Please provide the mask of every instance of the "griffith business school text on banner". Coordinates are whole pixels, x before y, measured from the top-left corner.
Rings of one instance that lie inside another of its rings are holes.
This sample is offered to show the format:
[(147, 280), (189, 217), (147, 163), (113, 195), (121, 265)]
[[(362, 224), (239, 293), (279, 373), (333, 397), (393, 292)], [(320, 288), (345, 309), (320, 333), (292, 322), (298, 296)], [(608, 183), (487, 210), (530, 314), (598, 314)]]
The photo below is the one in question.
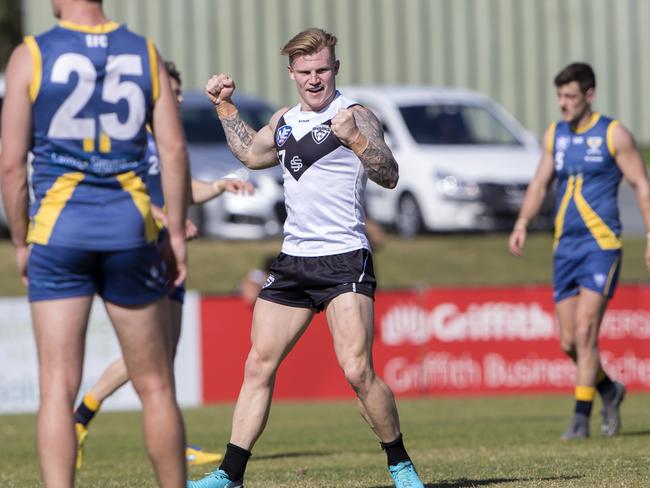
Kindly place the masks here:
[[(520, 287), (516, 288), (437, 288), (419, 292), (378, 292), (376, 299), (376, 334), (374, 346), (376, 369), (397, 395), (408, 396), (427, 394), (479, 394), (509, 392), (565, 392), (573, 387), (575, 367), (559, 349), (550, 287)], [(201, 305), (201, 326), (203, 366), (203, 401), (231, 401), (237, 396), (243, 375), (243, 366), (250, 344), (251, 310), (237, 297), (203, 297)], [(630, 390), (650, 390), (650, 287), (621, 285), (607, 310), (601, 330), (601, 354), (606, 369), (614, 377), (623, 381)], [(352, 393), (337, 364), (324, 314), (319, 314), (280, 368), (274, 397), (291, 399), (352, 397)], [(227, 363), (233, 375), (209, 374), (222, 368)]]

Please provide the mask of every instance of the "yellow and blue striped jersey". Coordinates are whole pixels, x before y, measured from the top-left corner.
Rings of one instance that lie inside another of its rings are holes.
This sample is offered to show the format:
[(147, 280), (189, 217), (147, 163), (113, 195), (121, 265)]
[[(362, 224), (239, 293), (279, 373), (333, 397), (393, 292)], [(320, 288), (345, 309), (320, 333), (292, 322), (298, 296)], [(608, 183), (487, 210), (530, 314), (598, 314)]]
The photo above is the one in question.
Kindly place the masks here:
[(113, 22), (92, 27), (60, 22), (57, 26), (39, 36), (25, 38), (33, 61), (33, 76), (29, 91), (32, 100), (33, 140), (31, 149), (34, 156), (32, 182), (34, 197), (30, 210), (29, 242), (96, 250), (112, 250), (134, 248), (156, 240), (158, 231), (151, 214), (150, 199), (145, 187), (147, 137), (146, 124), (151, 121), (153, 106), (159, 94), (158, 69), (155, 48), (152, 42)]
[(617, 195), (622, 174), (615, 160), (615, 149), (613, 143), (613, 130), (619, 122), (594, 112), (589, 123), (581, 130), (573, 131), (567, 122), (562, 121), (552, 124), (549, 129), (549, 149), (553, 155), (557, 182), (557, 194), (555, 228), (555, 248), (562, 248), (564, 243), (572, 247), (578, 245), (590, 248), (606, 250), (620, 249), (622, 245)]

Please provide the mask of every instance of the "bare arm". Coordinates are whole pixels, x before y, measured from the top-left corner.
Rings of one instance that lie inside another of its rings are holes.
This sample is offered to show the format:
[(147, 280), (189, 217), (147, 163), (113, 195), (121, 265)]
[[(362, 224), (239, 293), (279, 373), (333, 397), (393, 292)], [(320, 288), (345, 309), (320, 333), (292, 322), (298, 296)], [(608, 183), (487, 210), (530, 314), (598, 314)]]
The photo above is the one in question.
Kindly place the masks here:
[(554, 176), (554, 166), (553, 155), (551, 151), (551, 133), (548, 129), (544, 135), (542, 156), (535, 174), (528, 186), (516, 223), (509, 239), (509, 249), (511, 253), (516, 256), (523, 256), (523, 247), (525, 243), (527, 232), (527, 227), (530, 222), (538, 213), (546, 195), (547, 189)]
[(241, 118), (238, 112), (228, 118), (220, 118), (227, 140), (229, 146), (235, 157), (239, 160), (247, 167), (251, 169), (261, 169), (275, 166), (278, 162), (274, 142), (274, 131), (277, 124), (271, 127), (271, 122), (256, 132)]
[(281, 111), (276, 112), (269, 123), (257, 132), (241, 118), (236, 106), (232, 102), (231, 98), (235, 89), (235, 82), (227, 74), (219, 74), (210, 78), (206, 85), (206, 94), (209, 100), (214, 104), (225, 133), (229, 147), (236, 158), (242, 162), (246, 167), (253, 169), (261, 169), (270, 167), (278, 164), (274, 143), (274, 133)]
[(18, 268), (22, 278), (26, 282), (28, 210), (27, 156), (31, 141), (32, 117), (32, 103), (29, 96), (29, 87), (32, 75), (32, 66), (31, 57), (25, 44), (21, 44), (13, 52), (6, 71), (6, 91), (2, 116), (2, 151), (0, 159), (0, 188), (13, 242), (16, 247)]
[(254, 189), (252, 184), (239, 179), (229, 178), (224, 178), (210, 182), (194, 179), (191, 180), (192, 204), (201, 204), (217, 197), (225, 192), (244, 194), (252, 194)]
[(385, 143), (383, 129), (380, 122), (372, 112), (366, 108), (359, 106), (355, 106), (349, 109), (340, 110), (332, 120), (332, 129), (337, 137), (347, 146), (353, 150), (363, 165), (368, 175), (369, 179), (383, 187), (391, 189), (396, 187), (399, 177), (399, 170), (398, 165), (391, 151)]
[(645, 262), (646, 266), (650, 271), (650, 182), (646, 168), (642, 158), (638, 150), (634, 139), (631, 133), (621, 125), (617, 125), (613, 130), (613, 139), (615, 151), (615, 159), (624, 176), (636, 192), (637, 201), (642, 215), (649, 240), (645, 253)]
[(161, 177), (170, 237), (170, 241), (177, 263), (177, 285), (184, 279), (186, 272), (185, 226), (188, 198), (189, 176), (186, 143), (176, 103), (167, 72), (162, 61), (159, 56), (158, 61), (158, 72), (160, 80), (160, 95), (154, 107), (153, 116), (153, 127), (161, 163)]

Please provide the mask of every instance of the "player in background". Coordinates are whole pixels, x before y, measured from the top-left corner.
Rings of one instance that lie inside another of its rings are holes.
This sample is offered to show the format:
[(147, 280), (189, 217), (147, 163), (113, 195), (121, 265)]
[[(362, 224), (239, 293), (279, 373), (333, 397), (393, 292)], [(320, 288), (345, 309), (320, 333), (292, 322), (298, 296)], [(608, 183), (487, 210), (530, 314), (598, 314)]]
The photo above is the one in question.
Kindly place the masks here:
[[(7, 70), (2, 129), (1, 189), (16, 252), (18, 269), (28, 289), (39, 362), (40, 404), (37, 423), (38, 452), (44, 486), (69, 487), (74, 485), (76, 444), (73, 410), (81, 379), (87, 323), (94, 295), (100, 294), (115, 329), (133, 385), (142, 402), (145, 442), (160, 486), (178, 488), (185, 485), (186, 474), (184, 426), (176, 400), (168, 339), (170, 328), (167, 299), (170, 283), (179, 284), (186, 278), (184, 225), (187, 205), (188, 172), (185, 140), (168, 75), (152, 42), (109, 20), (104, 14), (101, 0), (52, 0), (52, 9), (60, 23), (38, 36), (29, 36), (13, 51)], [(170, 250), (164, 263), (156, 243), (159, 235), (144, 182), (147, 166), (143, 156), (147, 147), (147, 123), (152, 125), (159, 144)], [(28, 211), (27, 154), (33, 152), (32, 186), (34, 199)]]
[[(106, 368), (95, 385), (86, 393), (75, 411), (77, 442), (76, 468), (80, 469), (83, 462), (83, 447), (88, 434), (88, 425), (98, 411), (103, 401), (130, 380), (124, 359), (120, 357)], [(151, 197), (154, 214), (160, 225), (167, 226), (167, 219), (164, 210), (165, 204), (162, 191), (158, 153), (152, 132), (148, 132), (148, 149), (145, 158), (148, 165), (146, 187)], [(235, 178), (224, 178), (210, 182), (191, 179), (191, 204), (202, 204), (215, 198), (224, 192), (252, 194), (253, 188), (251, 184)], [(185, 292), (184, 284), (182, 284), (173, 290), (169, 297), (169, 313), (171, 320), (171, 332), (170, 343), (172, 348), (171, 357), (173, 362), (181, 332), (182, 310)], [(222, 454), (207, 452), (194, 445), (188, 445), (185, 452), (187, 463), (192, 466), (221, 461)], [(165, 66), (170, 77), (171, 87), (179, 107), (183, 100), (181, 88), (181, 75), (174, 63), (167, 61)], [(197, 227), (188, 219), (185, 227), (187, 240), (198, 237)]]
[[(644, 164), (631, 133), (617, 121), (592, 110), (596, 84), (594, 72), (587, 63), (573, 63), (564, 68), (554, 79), (562, 120), (551, 124), (544, 135), (543, 154), (536, 173), (527, 190), (519, 215), (509, 239), (509, 251), (516, 256), (522, 256), (529, 223), (539, 211), (547, 189), (553, 180), (557, 179), (557, 193), (553, 266), (553, 290), (562, 350), (576, 363), (575, 409), (568, 430), (562, 434), (563, 441), (590, 437), (589, 420), (596, 392), (602, 396), (602, 411), (601, 434), (608, 437), (618, 434), (621, 428), (620, 409), (625, 393), (624, 385), (610, 378), (603, 368), (598, 347), (599, 327), (609, 299), (613, 296), (617, 284), (621, 261), (622, 242), (617, 197), (620, 180), (623, 175), (635, 190), (646, 228), (650, 233), (650, 184)], [(650, 243), (645, 250), (645, 264), (650, 271)]]
[(403, 443), (395, 400), (390, 389), (375, 373), (372, 358), (374, 293), (376, 285), (368, 240), (364, 228), (363, 192), (367, 178), (387, 188), (394, 188), (398, 180), (398, 165), (384, 140), (381, 124), (372, 112), (337, 91), (335, 80), (339, 67), (335, 54), (336, 37), (320, 29), (312, 28), (298, 34), (286, 44), (281, 52), (289, 57), (288, 74), (296, 84), (299, 102), (294, 108), (277, 110), (266, 127), (256, 131), (244, 122), (231, 98), (235, 89), (234, 81), (225, 74), (213, 76), (206, 86), (207, 97), (214, 103), (233, 154), (248, 168), (259, 169), (282, 164), (287, 212), (282, 251), (270, 268), (270, 273), (255, 303), (251, 335), (252, 345), (246, 362), (243, 382), (233, 416), (231, 439), (220, 467), (202, 479), (188, 482), (188, 488), (242, 488), (245, 469), (254, 444), (262, 433), (268, 418), (277, 369), (310, 323), (314, 313), (325, 310), (338, 362), (357, 397), (360, 412), (377, 436), (387, 455), (389, 473), (397, 487), (424, 488)]

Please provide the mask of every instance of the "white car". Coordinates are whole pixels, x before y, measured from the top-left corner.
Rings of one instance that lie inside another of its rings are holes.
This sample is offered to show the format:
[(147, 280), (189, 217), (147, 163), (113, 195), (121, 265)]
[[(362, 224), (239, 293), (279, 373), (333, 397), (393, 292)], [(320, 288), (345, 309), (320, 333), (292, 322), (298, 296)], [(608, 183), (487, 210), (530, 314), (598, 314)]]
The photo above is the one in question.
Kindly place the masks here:
[[(540, 148), (535, 138), (501, 107), (486, 96), (467, 90), (425, 86), (351, 86), (339, 88), (342, 93), (374, 111), (383, 123), (386, 139), (400, 167), (400, 180), (395, 190), (387, 190), (369, 181), (366, 196), (368, 215), (380, 223), (394, 227), (402, 235), (411, 236), (423, 231), (506, 230), (513, 225), (528, 183), (533, 175), (540, 157)], [(545, 228), (551, 227), (552, 201), (550, 193), (535, 224)]]

